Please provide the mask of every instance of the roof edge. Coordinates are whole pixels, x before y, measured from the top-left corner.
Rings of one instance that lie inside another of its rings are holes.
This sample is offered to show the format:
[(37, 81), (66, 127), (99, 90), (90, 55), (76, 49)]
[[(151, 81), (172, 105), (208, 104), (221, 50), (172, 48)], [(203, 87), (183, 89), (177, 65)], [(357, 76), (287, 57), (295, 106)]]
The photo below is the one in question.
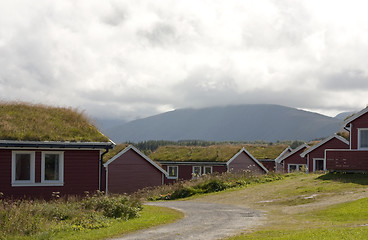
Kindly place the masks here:
[(307, 150), (300, 154), (301, 157), (304, 157), (311, 152), (316, 149), (328, 142), (334, 138), (335, 138), (348, 145), (349, 145), (349, 142), (344, 138), (336, 134), (334, 134), (327, 138), (326, 138), (317, 144), (307, 149)]
[(277, 163), (281, 163), (283, 160), (299, 151), (300, 150), (304, 148), (308, 148), (308, 145), (305, 143), (299, 146), (289, 153), (280, 158)]
[(14, 147), (18, 148), (24, 148), (28, 147), (35, 148), (75, 148), (77, 149), (82, 148), (91, 149), (89, 148), (96, 149), (110, 149), (114, 148), (115, 144), (115, 143), (111, 141), (107, 142), (81, 142), (59, 141), (27, 141), (5, 140), (0, 140), (0, 148), (10, 148)]

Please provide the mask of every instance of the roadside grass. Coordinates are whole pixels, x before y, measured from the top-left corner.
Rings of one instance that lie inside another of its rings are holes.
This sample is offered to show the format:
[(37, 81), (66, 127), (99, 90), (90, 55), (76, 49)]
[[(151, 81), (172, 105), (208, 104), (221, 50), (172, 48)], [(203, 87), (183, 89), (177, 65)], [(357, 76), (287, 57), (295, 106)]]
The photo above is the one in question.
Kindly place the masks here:
[(242, 171), (237, 173), (227, 173), (204, 175), (198, 178), (195, 178), (188, 181), (179, 181), (169, 185), (158, 186), (153, 188), (143, 189), (137, 192), (134, 196), (138, 198), (151, 201), (164, 200), (172, 200), (185, 198), (217, 192), (221, 192), (225, 190), (242, 188), (253, 185), (280, 180), (284, 178), (284, 174), (278, 174), (272, 173), (265, 175), (255, 175), (247, 171)]
[(153, 226), (172, 222), (182, 217), (182, 213), (175, 210), (152, 206), (146, 206), (142, 207), (141, 202), (134, 198), (122, 195), (110, 196), (105, 196), (100, 193), (82, 198), (58, 199), (47, 202), (42, 200), (0, 200), (0, 239), (101, 239)]
[[(368, 175), (364, 174), (342, 174), (338, 173), (318, 174), (291, 174), (283, 180), (250, 187), (241, 191), (227, 193), (222, 195), (217, 201), (222, 203), (247, 206), (258, 209), (265, 212), (267, 219), (264, 225), (238, 236), (228, 238), (232, 239), (325, 239), (367, 239), (368, 233), (368, 196), (367, 181)], [(246, 199), (247, 203), (241, 203), (238, 199)], [(216, 201), (216, 196), (211, 196), (213, 201)], [(212, 199), (206, 198), (206, 202)]]

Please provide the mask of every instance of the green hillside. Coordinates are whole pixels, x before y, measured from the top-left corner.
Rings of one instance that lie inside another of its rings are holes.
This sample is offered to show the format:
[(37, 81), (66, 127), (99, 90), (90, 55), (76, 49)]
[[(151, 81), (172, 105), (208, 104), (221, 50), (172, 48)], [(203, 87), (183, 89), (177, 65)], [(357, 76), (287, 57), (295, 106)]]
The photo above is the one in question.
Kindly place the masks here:
[(71, 108), (55, 107), (40, 105), (36, 105), (25, 103), (14, 103), (2, 102), (0, 105), (0, 140), (42, 141), (66, 141), (89, 142), (106, 142), (110, 140), (101, 133), (98, 130), (85, 115), (84, 113)]
[(253, 144), (239, 145), (214, 145), (206, 147), (182, 146), (162, 146), (148, 156), (155, 161), (176, 161), (213, 162), (225, 162), (229, 160), (238, 152), (244, 147), (251, 154), (257, 159), (274, 159), (288, 146), (284, 145), (257, 145)]

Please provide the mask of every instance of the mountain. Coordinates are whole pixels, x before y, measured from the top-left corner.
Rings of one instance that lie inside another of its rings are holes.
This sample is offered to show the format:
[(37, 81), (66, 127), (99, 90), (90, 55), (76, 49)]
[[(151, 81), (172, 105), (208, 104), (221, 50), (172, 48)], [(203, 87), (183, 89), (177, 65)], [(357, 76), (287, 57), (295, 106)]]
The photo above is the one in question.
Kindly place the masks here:
[(254, 104), (256, 105), (243, 105), (219, 107), (214, 107), (198, 109), (180, 109), (129, 122), (110, 129), (106, 132), (109, 137), (117, 143), (127, 141), (137, 142), (147, 140), (198, 140), (221, 141), (252, 141), (261, 140), (274, 142), (278, 140), (302, 140), (307, 141), (326, 137), (340, 130), (340, 126), (341, 120), (315, 113), (278, 105)]
[(344, 112), (337, 114), (334, 118), (338, 119), (343, 121), (344, 120), (348, 117), (358, 112), (359, 111), (354, 111), (350, 112)]

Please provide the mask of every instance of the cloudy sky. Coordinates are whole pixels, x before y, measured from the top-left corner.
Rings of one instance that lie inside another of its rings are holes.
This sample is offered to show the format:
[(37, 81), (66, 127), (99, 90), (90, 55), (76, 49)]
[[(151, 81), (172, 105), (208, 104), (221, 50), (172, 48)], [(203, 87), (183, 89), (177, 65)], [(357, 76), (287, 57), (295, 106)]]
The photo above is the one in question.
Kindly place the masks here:
[(364, 108), (368, 103), (368, 1), (348, 0), (344, 1), (332, 0), (178, 0), (94, 0), (32, 1), (0, 0), (0, 101), (23, 101), (61, 106), (70, 106), (83, 110), (93, 117), (133, 119), (147, 116), (178, 108), (211, 106), (235, 104), (272, 103), (310, 110), (332, 115), (338, 112)]

